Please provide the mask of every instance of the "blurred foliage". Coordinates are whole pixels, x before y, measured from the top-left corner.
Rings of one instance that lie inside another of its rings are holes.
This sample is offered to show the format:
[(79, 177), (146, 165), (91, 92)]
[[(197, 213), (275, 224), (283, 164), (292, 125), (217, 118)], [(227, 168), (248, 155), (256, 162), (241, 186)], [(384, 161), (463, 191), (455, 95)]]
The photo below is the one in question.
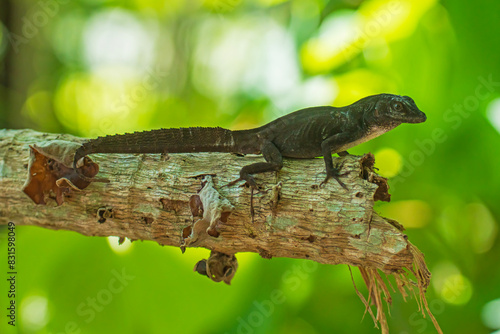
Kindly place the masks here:
[[(343, 106), (367, 95), (385, 92), (410, 95), (429, 118), (425, 124), (410, 126), (403, 125), (381, 137), (352, 149), (352, 154), (374, 152), (382, 175), (389, 177), (393, 202), (377, 204), (377, 211), (406, 225), (409, 239), (423, 251), (434, 278), (427, 294), (430, 306), (446, 333), (490, 333), (500, 330), (500, 244), (498, 235), (500, 172), (500, 84), (499, 1), (375, 0), (190, 0), (149, 1), (141, 0), (56, 0), (32, 1), (4, 0), (0, 5), (0, 60), (2, 68), (0, 91), (0, 127), (29, 128), (50, 132), (66, 132), (87, 137), (163, 127), (195, 126), (222, 126), (235, 129), (253, 127), (300, 108), (315, 105)], [(355, 292), (346, 266), (315, 265), (305, 261), (286, 259), (264, 260), (253, 254), (239, 254), (240, 268), (231, 287), (212, 282), (192, 272), (192, 266), (209, 251), (189, 249), (183, 256), (174, 248), (163, 248), (151, 242), (134, 242), (126, 252), (104, 238), (87, 238), (73, 233), (18, 226), (18, 287), (19, 321), (17, 329), (0, 327), (4, 333), (378, 333), (369, 318), (361, 321), (364, 309)], [(389, 320), (392, 333), (435, 333), (429, 318), (421, 319), (414, 299), (405, 302), (396, 295)], [(359, 274), (354, 274), (358, 288), (365, 294)], [(124, 269), (130, 280), (117, 280)], [(7, 291), (4, 279), (0, 291)]]

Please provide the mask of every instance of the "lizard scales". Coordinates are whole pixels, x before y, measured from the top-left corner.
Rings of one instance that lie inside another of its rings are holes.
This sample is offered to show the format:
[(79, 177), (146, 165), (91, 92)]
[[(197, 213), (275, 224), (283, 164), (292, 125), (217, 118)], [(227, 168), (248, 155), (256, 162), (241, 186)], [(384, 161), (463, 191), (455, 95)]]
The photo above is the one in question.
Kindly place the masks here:
[(343, 107), (322, 106), (302, 109), (286, 115), (258, 128), (234, 131), (218, 127), (196, 127), (163, 129), (107, 136), (89, 140), (75, 152), (74, 167), (78, 172), (77, 163), (82, 157), (94, 153), (179, 153), (202, 152), (225, 152), (247, 154), (262, 154), (266, 162), (256, 163), (243, 167), (239, 178), (246, 181), (253, 187), (257, 186), (251, 174), (280, 170), (283, 166), (282, 157), (299, 158), (312, 158), (320, 156), (324, 157), (327, 174), (324, 184), (331, 178), (335, 178), (341, 186), (346, 186), (339, 180), (339, 170), (333, 166), (331, 154), (347, 155), (345, 150), (376, 137), (404, 123), (418, 123), (426, 121), (426, 116), (410, 97), (388, 94), (381, 94), (366, 97), (350, 105)]

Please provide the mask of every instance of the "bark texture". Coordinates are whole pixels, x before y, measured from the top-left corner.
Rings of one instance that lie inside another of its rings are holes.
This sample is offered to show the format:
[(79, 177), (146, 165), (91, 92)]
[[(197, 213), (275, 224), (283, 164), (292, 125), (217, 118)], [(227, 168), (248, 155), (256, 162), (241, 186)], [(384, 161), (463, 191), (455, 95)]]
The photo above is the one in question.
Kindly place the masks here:
[(99, 176), (108, 178), (111, 183), (93, 183), (82, 191), (72, 191), (61, 207), (49, 199), (46, 205), (36, 205), (21, 191), (28, 174), (28, 146), (52, 140), (82, 141), (67, 135), (43, 134), (28, 130), (1, 130), (0, 153), (2, 157), (0, 173), (0, 208), (4, 225), (9, 219), (23, 225), (37, 225), (45, 228), (72, 230), (88, 236), (115, 236), (155, 241), (163, 245), (180, 246), (183, 229), (194, 222), (189, 201), (201, 188), (201, 181), (193, 176), (212, 173), (214, 186), (220, 195), (235, 206), (225, 223), (219, 222), (217, 228), (220, 233), (219, 238), (208, 238), (198, 246), (229, 254), (240, 252), (258, 252), (264, 257), (285, 257), (309, 259), (322, 263), (335, 264), (342, 263), (379, 269), (389, 272), (411, 267), (413, 261), (406, 235), (373, 211), (374, 195), (379, 186), (362, 178), (364, 166), (362, 157), (350, 156), (344, 158), (343, 172), (350, 172), (343, 178), (349, 189), (344, 191), (333, 179), (321, 189), (312, 189), (325, 177), (323, 159), (301, 160), (286, 159), (284, 169), (278, 173), (266, 173), (255, 176), (264, 189), (253, 196), (255, 214), (253, 223), (250, 214), (250, 189), (242, 186), (221, 187), (239, 176), (239, 170), (243, 166), (263, 159), (259, 156), (238, 157), (228, 154), (198, 153), (194, 154), (172, 154), (167, 158), (156, 155), (95, 154), (94, 160), (101, 166)]
[[(240, 252), (255, 252), (266, 258), (283, 257), (306, 259), (328, 264), (346, 264), (359, 267), (373, 274), (373, 282), (377, 283), (377, 270), (400, 277), (409, 272), (416, 276), (421, 295), (429, 283), (430, 277), (421, 253), (411, 244), (398, 223), (378, 216), (373, 210), (375, 199), (389, 199), (386, 181), (371, 170), (373, 156), (350, 156), (338, 158), (333, 162), (343, 162), (342, 173), (349, 173), (342, 178), (349, 190), (342, 189), (333, 179), (324, 188), (315, 188), (325, 176), (323, 159), (292, 160), (286, 158), (281, 172), (255, 175), (263, 190), (253, 195), (254, 221), (251, 216), (250, 189), (242, 186), (222, 187), (237, 178), (241, 167), (264, 159), (259, 156), (241, 156), (213, 153), (173, 154), (168, 157), (152, 154), (96, 154), (91, 157), (100, 167), (99, 177), (109, 178), (110, 183), (92, 183), (82, 191), (71, 191), (59, 207), (54, 200), (48, 199), (46, 205), (37, 205), (21, 190), (28, 175), (29, 145), (40, 144), (44, 141), (63, 140), (80, 142), (84, 140), (67, 135), (38, 133), (30, 130), (0, 130), (0, 225), (12, 220), (20, 225), (34, 225), (52, 229), (71, 230), (89, 236), (114, 236), (155, 241), (162, 245), (204, 247), (216, 252), (231, 255)], [(384, 332), (384, 321), (376, 314)], [(194, 176), (212, 174), (203, 178)], [(367, 273), (368, 285), (371, 281)]]

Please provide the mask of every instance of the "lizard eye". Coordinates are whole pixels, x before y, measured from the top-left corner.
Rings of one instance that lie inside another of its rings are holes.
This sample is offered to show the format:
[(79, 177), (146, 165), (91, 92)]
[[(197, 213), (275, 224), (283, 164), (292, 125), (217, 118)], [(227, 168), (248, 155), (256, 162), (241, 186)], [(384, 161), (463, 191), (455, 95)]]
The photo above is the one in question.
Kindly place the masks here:
[(401, 102), (397, 102), (393, 103), (393, 110), (397, 112), (399, 112), (403, 110), (403, 106)]

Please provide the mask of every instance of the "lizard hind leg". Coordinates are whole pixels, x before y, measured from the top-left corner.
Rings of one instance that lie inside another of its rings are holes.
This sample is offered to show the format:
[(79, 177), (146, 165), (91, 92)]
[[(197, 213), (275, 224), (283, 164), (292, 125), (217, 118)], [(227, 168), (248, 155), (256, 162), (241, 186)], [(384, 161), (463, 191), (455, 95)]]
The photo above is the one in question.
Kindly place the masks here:
[(257, 184), (254, 178), (251, 174), (255, 174), (274, 171), (278, 171), (282, 168), (283, 164), (282, 156), (278, 148), (271, 142), (267, 142), (263, 144), (261, 150), (262, 154), (266, 161), (267, 162), (260, 162), (251, 164), (243, 167), (240, 171), (240, 177), (237, 179), (227, 184), (226, 186), (231, 186), (235, 184), (240, 181), (245, 181), (250, 187), (254, 189), (258, 188)]
[(283, 159), (281, 153), (277, 147), (271, 142), (267, 142), (262, 145), (261, 151), (264, 158), (267, 161), (265, 162), (254, 163), (243, 167), (240, 171), (240, 179), (246, 181), (253, 189), (258, 188), (255, 180), (251, 174), (255, 174), (273, 171), (279, 171), (283, 166)]
[(254, 210), (253, 201), (254, 190), (258, 188), (257, 184), (255, 180), (251, 174), (264, 173), (264, 172), (279, 171), (283, 166), (283, 160), (280, 150), (270, 141), (263, 144), (261, 150), (262, 154), (266, 161), (264, 162), (254, 163), (243, 167), (240, 171), (240, 177), (236, 180), (227, 185), (231, 185), (241, 180), (245, 180), (247, 184), (251, 187), (250, 212), (251, 218), (253, 224), (255, 214)]

